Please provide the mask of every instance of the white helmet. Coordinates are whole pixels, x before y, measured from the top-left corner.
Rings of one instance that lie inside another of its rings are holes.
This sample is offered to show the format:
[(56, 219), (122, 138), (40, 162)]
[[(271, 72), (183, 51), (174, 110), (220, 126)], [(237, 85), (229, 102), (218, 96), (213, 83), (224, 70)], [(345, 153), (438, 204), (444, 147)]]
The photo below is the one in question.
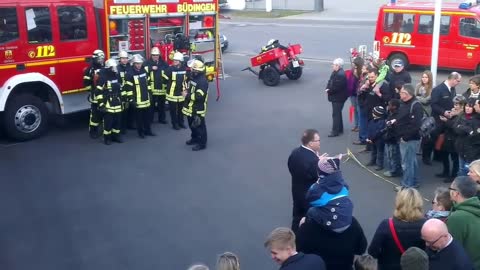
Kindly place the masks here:
[(151, 50), (151, 55), (160, 55), (160, 51), (158, 47), (153, 47)]
[(205, 66), (203, 62), (199, 60), (195, 59), (189, 61), (188, 62), (187, 66), (191, 68), (192, 71), (200, 72), (204, 72), (205, 70)]
[(105, 58), (105, 54), (102, 50), (98, 49), (94, 51), (92, 56), (94, 57), (92, 58), (103, 58), (103, 59)]
[(111, 58), (109, 59), (105, 62), (105, 68), (110, 69), (115, 72), (117, 72), (117, 69), (118, 63), (115, 59)]
[(138, 63), (142, 64), (144, 61), (143, 57), (141, 56), (142, 55), (137, 54), (133, 55), (132, 59), (132, 63)]
[(274, 39), (270, 39), (267, 44), (267, 45), (271, 45), (275, 43), (276, 42), (278, 42), (278, 40)]
[(182, 53), (178, 52), (176, 52), (173, 57), (173, 61), (174, 60), (182, 62), (184, 61), (184, 55)]
[(119, 52), (118, 57), (121, 58), (128, 58), (129, 56), (127, 51), (123, 50)]

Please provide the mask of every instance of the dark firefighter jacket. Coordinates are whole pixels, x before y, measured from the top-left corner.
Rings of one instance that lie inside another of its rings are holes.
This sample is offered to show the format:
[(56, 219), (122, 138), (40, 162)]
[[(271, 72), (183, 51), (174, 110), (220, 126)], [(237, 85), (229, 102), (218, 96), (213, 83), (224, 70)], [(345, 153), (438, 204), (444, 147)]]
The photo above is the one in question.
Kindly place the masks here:
[(93, 63), (90, 67), (86, 69), (84, 73), (83, 82), (84, 86), (87, 91), (90, 91), (90, 95), (89, 100), (92, 103), (98, 103), (94, 93), (96, 88), (96, 83), (98, 79), (99, 73), (102, 68), (102, 66), (98, 64)]
[(165, 70), (164, 79), (168, 80), (167, 84), (166, 93), (166, 100), (173, 102), (180, 102), (184, 101), (184, 97), (182, 96), (183, 86), (186, 79), (186, 69), (183, 67), (179, 67), (171, 66)]
[(149, 77), (145, 70), (142, 67), (139, 71), (132, 67), (130, 74), (127, 74), (127, 78), (125, 86), (126, 88), (127, 94), (132, 93), (128, 96), (132, 99), (132, 102), (136, 108), (146, 108), (150, 106), (150, 97), (151, 89)]
[[(145, 64), (145, 69), (148, 74), (151, 81), (151, 86), (152, 94), (155, 95), (166, 95), (166, 81), (163, 76), (168, 66), (164, 61), (160, 59), (158, 62), (156, 62), (152, 60), (148, 60)], [(157, 67), (156, 71), (155, 69), (154, 71), (153, 67)]]
[(184, 106), (182, 110), (183, 114), (187, 116), (193, 116), (197, 115), (205, 117), (206, 113), (207, 106), (208, 92), (208, 82), (205, 74), (198, 74), (192, 78), (189, 82), (189, 87), (187, 96), (185, 97), (185, 101)]
[(121, 78), (119, 74), (107, 69), (102, 69), (100, 72), (99, 77), (96, 88), (96, 97), (99, 104), (99, 108), (104, 108), (106, 112), (111, 113), (118, 113), (122, 111), (122, 99), (126, 97), (126, 92), (122, 89)]

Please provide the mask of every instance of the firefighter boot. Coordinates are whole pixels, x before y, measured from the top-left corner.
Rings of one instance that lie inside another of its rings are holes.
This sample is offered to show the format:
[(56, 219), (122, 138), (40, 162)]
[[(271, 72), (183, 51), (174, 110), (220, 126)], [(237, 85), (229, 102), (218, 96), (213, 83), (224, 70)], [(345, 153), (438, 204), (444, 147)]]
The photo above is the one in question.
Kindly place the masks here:
[(90, 138), (94, 139), (99, 138), (100, 134), (99, 136), (98, 127), (96, 126), (90, 126), (89, 128), (89, 132)]
[(107, 145), (111, 145), (111, 135), (104, 135), (104, 144)]

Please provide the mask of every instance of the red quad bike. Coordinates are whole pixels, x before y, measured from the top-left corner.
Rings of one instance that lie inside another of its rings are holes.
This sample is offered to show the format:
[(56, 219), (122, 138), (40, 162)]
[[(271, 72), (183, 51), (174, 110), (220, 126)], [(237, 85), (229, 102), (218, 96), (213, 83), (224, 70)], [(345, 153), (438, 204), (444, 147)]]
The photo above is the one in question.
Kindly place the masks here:
[[(248, 70), (257, 75), (259, 79), (263, 80), (264, 84), (268, 86), (275, 86), (279, 83), (281, 74), (285, 74), (290, 80), (296, 80), (300, 78), (302, 74), (302, 68), (304, 65), (304, 61), (298, 58), (297, 55), (302, 53), (302, 48), (300, 44), (293, 44), (284, 49), (278, 47), (266, 51), (250, 59), (252, 67), (248, 67), (242, 70)], [(251, 68), (256, 66), (260, 66), (260, 72), (257, 72)]]

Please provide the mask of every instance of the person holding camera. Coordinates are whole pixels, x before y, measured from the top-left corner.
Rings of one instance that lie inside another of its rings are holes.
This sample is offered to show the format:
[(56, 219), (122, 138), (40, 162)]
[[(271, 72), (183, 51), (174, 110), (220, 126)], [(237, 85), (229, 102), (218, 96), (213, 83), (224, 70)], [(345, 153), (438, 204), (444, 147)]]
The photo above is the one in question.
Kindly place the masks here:
[(189, 126), (191, 130), (191, 138), (185, 143), (188, 145), (196, 145), (191, 149), (194, 151), (199, 151), (205, 149), (207, 144), (207, 132), (205, 120), (208, 96), (208, 82), (205, 73), (205, 66), (202, 61), (196, 59), (189, 61), (188, 66), (191, 70), (191, 77), (188, 83), (183, 84), (184, 88), (183, 89), (182, 95), (185, 99), (182, 112), (187, 118)]

